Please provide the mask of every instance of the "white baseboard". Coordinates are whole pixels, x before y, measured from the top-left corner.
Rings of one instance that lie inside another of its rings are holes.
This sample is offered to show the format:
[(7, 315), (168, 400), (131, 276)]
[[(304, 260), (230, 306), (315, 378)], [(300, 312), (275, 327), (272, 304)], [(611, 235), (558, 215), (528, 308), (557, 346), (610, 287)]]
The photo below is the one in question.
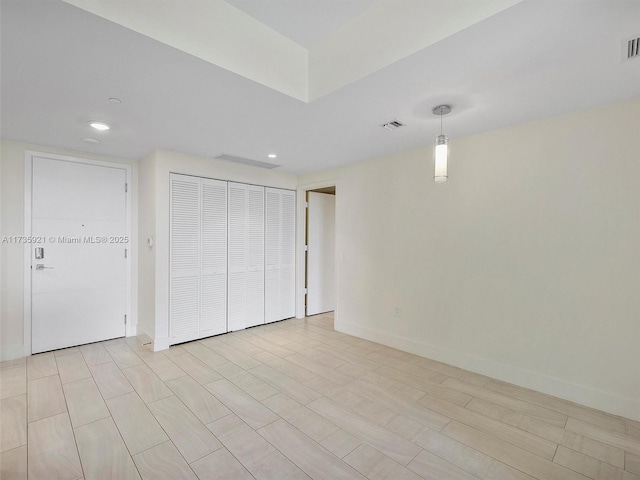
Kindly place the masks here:
[(336, 322), (335, 327), (337, 331), (358, 337), (421, 356), (500, 380), (557, 397), (582, 405), (638, 421), (640, 421), (640, 400), (614, 394), (575, 384), (533, 372), (517, 368), (507, 364), (470, 356), (464, 353), (420, 342), (379, 330), (350, 323), (342, 322)]
[(161, 338), (156, 337), (153, 341), (153, 351), (155, 352), (168, 349), (170, 345), (170, 338), (168, 337), (159, 337)]
[(5, 361), (20, 358), (25, 356), (24, 345), (15, 345), (11, 346), (2, 348), (0, 355), (0, 361)]

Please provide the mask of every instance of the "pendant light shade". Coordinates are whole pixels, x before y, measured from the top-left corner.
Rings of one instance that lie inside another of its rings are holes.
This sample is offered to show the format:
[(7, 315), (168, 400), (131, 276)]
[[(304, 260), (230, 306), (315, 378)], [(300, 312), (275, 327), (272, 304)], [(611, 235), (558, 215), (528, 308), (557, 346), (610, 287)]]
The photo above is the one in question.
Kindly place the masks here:
[(447, 182), (448, 177), (447, 170), (449, 153), (448, 138), (444, 135), (439, 135), (436, 139), (434, 154), (435, 165), (434, 180), (437, 183), (442, 183)]
[(442, 132), (442, 116), (451, 112), (451, 107), (447, 105), (441, 105), (433, 108), (433, 113), (440, 116), (441, 122), (441, 130), (440, 135), (436, 138), (434, 152), (434, 181), (437, 183), (445, 183), (448, 179), (448, 167), (449, 151), (448, 138)]

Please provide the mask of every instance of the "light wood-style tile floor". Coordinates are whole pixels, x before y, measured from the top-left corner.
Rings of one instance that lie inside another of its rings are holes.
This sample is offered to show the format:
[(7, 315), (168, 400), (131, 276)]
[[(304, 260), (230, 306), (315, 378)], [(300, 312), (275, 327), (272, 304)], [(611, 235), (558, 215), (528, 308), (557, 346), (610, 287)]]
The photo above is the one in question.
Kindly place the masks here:
[(0, 479), (25, 479), (169, 479), (276, 479), (368, 479), (372, 480), (439, 479), (640, 480), (640, 423), (611, 415), (334, 331), (331, 313), (300, 320), (295, 319), (185, 344), (155, 354), (143, 346), (144, 338), (120, 339), (42, 354), (2, 364), (0, 376)]

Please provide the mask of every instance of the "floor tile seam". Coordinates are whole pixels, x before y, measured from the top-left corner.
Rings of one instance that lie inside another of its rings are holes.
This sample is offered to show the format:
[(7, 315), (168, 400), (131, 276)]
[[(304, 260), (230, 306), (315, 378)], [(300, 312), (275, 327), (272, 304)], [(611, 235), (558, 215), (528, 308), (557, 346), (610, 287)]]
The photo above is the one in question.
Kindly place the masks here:
[[(493, 456), (478, 450), (473, 447), (447, 435), (446, 433), (441, 433), (451, 440), (455, 441), (483, 455), (488, 457), (501, 464), (505, 465), (510, 468), (518, 471), (530, 477), (540, 480), (547, 480), (546, 478), (537, 476), (532, 473), (529, 473), (523, 470), (496, 458)], [(581, 473), (576, 471), (565, 466), (539, 456), (534, 453), (517, 446), (509, 443), (510, 448), (511, 446), (528, 454), (533, 455), (544, 462), (547, 462), (558, 467), (564, 468), (584, 477), (586, 479), (591, 478)], [(508, 443), (508, 442), (469, 425), (459, 421), (452, 419), (452, 421), (462, 424), (467, 427), (498, 440), (504, 443)]]
[(329, 450), (325, 447), (319, 443), (282, 417), (277, 418), (279, 419), (273, 421), (268, 424), (263, 426), (256, 430), (254, 429), (255, 432), (284, 457), (288, 460), (298, 468), (306, 475), (312, 479), (311, 475), (307, 472), (284, 452), (279, 449), (266, 438), (258, 431), (281, 420), (294, 429), (304, 436), (323, 450), (327, 453), (334, 456), (337, 460), (346, 464), (351, 468), (353, 468), (342, 459)]
[[(193, 469), (192, 464), (201, 460), (207, 456), (219, 451), (222, 449), (226, 450), (251, 477), (252, 478), (257, 480), (256, 478), (247, 468), (229, 449), (220, 439), (218, 439), (222, 445), (222, 447), (204, 456), (188, 465)], [(194, 470), (194, 474), (196, 475), (196, 478), (200, 479), (200, 478)], [(213, 423), (215, 422), (210, 422)]]
[[(186, 463), (191, 468), (189, 464), (166, 431), (162, 425), (148, 405), (156, 402), (145, 403), (136, 390), (132, 392), (128, 392), (118, 397), (134, 393), (147, 409), (166, 437), (168, 439), (134, 454), (131, 452), (129, 447), (125, 441), (121, 431), (105, 399), (105, 403), (110, 413), (110, 416), (117, 430), (121, 440), (125, 447), (138, 473), (143, 480), (144, 478), (134, 459), (135, 456), (165, 443), (170, 442)], [(160, 401), (165, 399), (159, 399), (155, 401)], [(170, 398), (169, 396), (164, 398)]]

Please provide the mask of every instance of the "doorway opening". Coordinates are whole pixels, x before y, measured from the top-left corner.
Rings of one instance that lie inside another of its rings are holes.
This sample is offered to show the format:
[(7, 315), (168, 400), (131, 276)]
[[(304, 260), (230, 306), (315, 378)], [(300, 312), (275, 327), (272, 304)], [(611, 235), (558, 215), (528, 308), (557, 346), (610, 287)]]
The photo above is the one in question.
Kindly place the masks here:
[(336, 189), (334, 185), (305, 190), (305, 197), (306, 212), (305, 219), (305, 295), (304, 299), (305, 317), (333, 312), (336, 306), (335, 218), (336, 210), (335, 206), (336, 196)]

